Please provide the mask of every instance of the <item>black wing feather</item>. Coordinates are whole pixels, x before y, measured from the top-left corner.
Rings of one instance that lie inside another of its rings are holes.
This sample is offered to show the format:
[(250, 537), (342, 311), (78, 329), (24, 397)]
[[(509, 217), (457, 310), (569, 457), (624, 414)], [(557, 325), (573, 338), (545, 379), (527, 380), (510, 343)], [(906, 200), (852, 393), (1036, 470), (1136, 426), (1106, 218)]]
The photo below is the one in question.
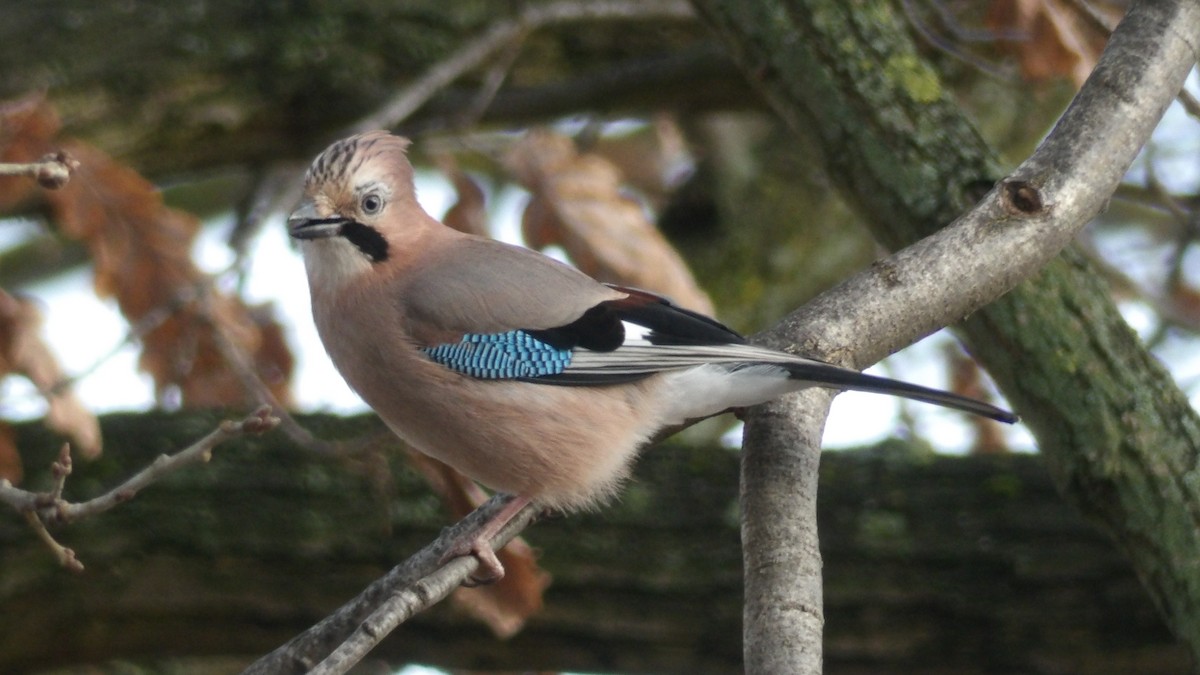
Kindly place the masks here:
[(616, 286), (610, 287), (628, 294), (627, 298), (602, 302), (589, 309), (575, 321), (562, 326), (546, 329), (523, 329), (529, 335), (558, 349), (582, 348), (602, 352), (613, 351), (625, 343), (624, 321), (649, 329), (646, 339), (654, 345), (691, 345), (746, 344), (744, 337), (712, 318), (676, 305), (666, 298), (644, 291)]
[(610, 285), (614, 289), (630, 294), (628, 298), (604, 302), (613, 307), (618, 318), (650, 329), (647, 339), (650, 343), (658, 345), (693, 345), (747, 344), (744, 337), (713, 318), (678, 306), (662, 296), (636, 289)]
[(595, 351), (613, 351), (623, 344), (625, 336), (622, 320), (607, 302), (602, 302), (588, 310), (576, 320), (563, 326), (548, 329), (524, 330), (531, 336), (556, 348), (565, 350), (580, 347)]
[[(570, 324), (548, 329), (524, 329), (529, 335), (556, 348), (565, 350), (580, 348), (598, 352), (611, 352), (625, 344), (625, 321), (650, 329), (645, 337), (651, 344), (690, 346), (705, 345), (746, 344), (744, 337), (712, 318), (678, 306), (662, 296), (636, 289), (610, 285), (629, 297), (598, 303)], [(653, 371), (630, 373), (568, 373), (516, 379), (537, 383), (572, 386), (592, 386), (628, 383), (649, 377)]]

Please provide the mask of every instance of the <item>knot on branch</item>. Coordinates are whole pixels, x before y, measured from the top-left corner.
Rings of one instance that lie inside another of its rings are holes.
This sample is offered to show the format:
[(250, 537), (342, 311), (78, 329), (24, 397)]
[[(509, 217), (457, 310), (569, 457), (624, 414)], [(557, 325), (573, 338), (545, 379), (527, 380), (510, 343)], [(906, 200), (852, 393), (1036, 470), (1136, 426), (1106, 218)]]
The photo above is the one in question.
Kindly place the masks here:
[(1034, 215), (1039, 213), (1045, 208), (1039, 188), (1026, 181), (1015, 180), (1004, 182), (1002, 192), (1006, 207), (1009, 211), (1025, 215)]

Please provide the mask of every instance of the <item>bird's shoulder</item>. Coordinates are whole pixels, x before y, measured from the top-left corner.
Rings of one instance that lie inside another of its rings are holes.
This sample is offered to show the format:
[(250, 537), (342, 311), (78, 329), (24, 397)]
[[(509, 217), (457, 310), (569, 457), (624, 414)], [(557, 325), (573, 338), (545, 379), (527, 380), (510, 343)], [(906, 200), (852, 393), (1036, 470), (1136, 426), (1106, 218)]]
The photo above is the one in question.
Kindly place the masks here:
[[(470, 235), (458, 235), (421, 253), (397, 294), (418, 340), (427, 345), (456, 341), (463, 336), (521, 331), (559, 349), (583, 348), (594, 351), (613, 351), (636, 334), (644, 342), (661, 345), (704, 345), (744, 343), (742, 336), (712, 318), (678, 306), (662, 296), (643, 290), (601, 283), (570, 266), (525, 248)], [(625, 328), (630, 325), (641, 328), (633, 333)]]
[(577, 320), (590, 308), (600, 303), (625, 297), (624, 293), (596, 281), (574, 268), (528, 249), (470, 235), (462, 235), (420, 254), (411, 268), (397, 280), (397, 298), (411, 320), (441, 331), (465, 333), (496, 333), (519, 329), (533, 330), (554, 328)]

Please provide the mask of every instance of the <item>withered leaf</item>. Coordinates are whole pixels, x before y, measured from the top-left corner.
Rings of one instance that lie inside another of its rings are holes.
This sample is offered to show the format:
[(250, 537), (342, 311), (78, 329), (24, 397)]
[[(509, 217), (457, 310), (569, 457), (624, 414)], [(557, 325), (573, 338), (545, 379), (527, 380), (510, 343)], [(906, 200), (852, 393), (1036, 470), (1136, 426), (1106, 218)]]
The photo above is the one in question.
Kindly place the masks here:
[[(286, 404), (293, 359), (273, 319), (253, 316), (239, 299), (208, 288), (206, 276), (191, 261), (190, 249), (199, 224), (195, 216), (166, 206), (154, 185), (94, 146), (72, 139), (56, 141), (58, 122), (52, 106), (39, 96), (0, 106), (0, 157), (10, 161), (31, 161), (53, 150), (64, 150), (79, 164), (72, 178), (62, 189), (42, 193), (61, 232), (86, 244), (94, 264), (96, 294), (115, 298), (124, 316), (135, 326), (144, 326), (140, 366), (153, 376), (160, 398), (178, 389), (186, 406), (223, 406), (255, 400), (245, 378), (261, 377), (277, 400)], [(220, 346), (232, 345), (256, 371), (242, 374)], [(0, 181), (0, 206), (26, 198), (26, 193)]]
[(76, 450), (84, 457), (94, 457), (100, 453), (102, 444), (98, 420), (78, 399), (70, 389), (58, 387), (65, 378), (57, 360), (40, 336), (41, 318), (40, 313), (32, 301), (15, 297), (0, 289), (0, 377), (15, 373), (28, 378), (47, 401), (48, 411), (45, 422), (47, 426), (69, 437)]
[[(1025, 40), (1000, 42), (1000, 48), (1016, 56), (1025, 79), (1036, 82), (1062, 77), (1068, 78), (1079, 87), (1091, 72), (1107, 40), (1107, 34), (1096, 26), (1094, 21), (1083, 14), (1078, 4), (1069, 0), (993, 0), (988, 10), (987, 23), (996, 32), (1013, 33), (1029, 36)], [(1091, 9), (1115, 24), (1124, 11), (1112, 4), (1090, 3)]]
[(7, 424), (0, 420), (0, 479), (7, 480), (14, 485), (19, 485), (24, 476), (23, 465), (19, 452), (16, 446), (13, 429)]
[(533, 194), (523, 218), (524, 235), (531, 246), (542, 247), (557, 243), (581, 270), (602, 281), (637, 287), (663, 294), (682, 306), (707, 314), (714, 312), (711, 301), (697, 283), (682, 258), (650, 220), (642, 205), (621, 193), (622, 175), (612, 163), (594, 153), (578, 153), (571, 138), (546, 130), (534, 130), (514, 144), (506, 154), (505, 165), (518, 181)]
[(451, 182), (455, 190), (457, 199), (444, 215), (441, 221), (446, 225), (462, 232), (482, 236), (488, 236), (489, 232), (484, 191), (473, 178), (461, 169), (450, 155), (444, 155), (437, 158), (437, 165), (442, 172)]
[[(0, 103), (0, 162), (11, 163), (30, 163), (49, 153), (61, 125), (58, 115), (41, 94), (34, 94), (18, 99)], [(20, 177), (0, 177), (0, 211), (9, 210), (32, 197), (38, 190), (36, 183)]]

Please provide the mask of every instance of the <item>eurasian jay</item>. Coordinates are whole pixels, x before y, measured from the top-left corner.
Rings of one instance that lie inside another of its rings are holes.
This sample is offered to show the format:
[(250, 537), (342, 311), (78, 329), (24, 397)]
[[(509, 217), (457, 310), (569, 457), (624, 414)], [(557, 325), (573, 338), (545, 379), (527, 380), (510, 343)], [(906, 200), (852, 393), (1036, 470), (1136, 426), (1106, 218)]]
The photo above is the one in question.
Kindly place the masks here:
[(429, 216), (417, 202), (405, 139), (379, 130), (336, 141), (316, 158), (305, 176), (305, 199), (288, 220), (289, 234), (299, 241), (309, 281), (314, 321), (327, 352), (346, 381), (401, 439), (484, 485), (517, 496), (491, 521), (452, 555), (474, 554), (493, 578), (504, 573), (490, 546), (491, 537), (527, 503), (570, 511), (610, 500), (628, 474), (638, 450), (662, 429), (769, 400), (785, 393), (813, 386), (892, 394), (1011, 422), (1017, 417), (986, 403), (757, 346), (715, 320), (673, 305), (662, 297), (643, 291), (600, 283), (573, 268), (530, 250), (455, 231)]

